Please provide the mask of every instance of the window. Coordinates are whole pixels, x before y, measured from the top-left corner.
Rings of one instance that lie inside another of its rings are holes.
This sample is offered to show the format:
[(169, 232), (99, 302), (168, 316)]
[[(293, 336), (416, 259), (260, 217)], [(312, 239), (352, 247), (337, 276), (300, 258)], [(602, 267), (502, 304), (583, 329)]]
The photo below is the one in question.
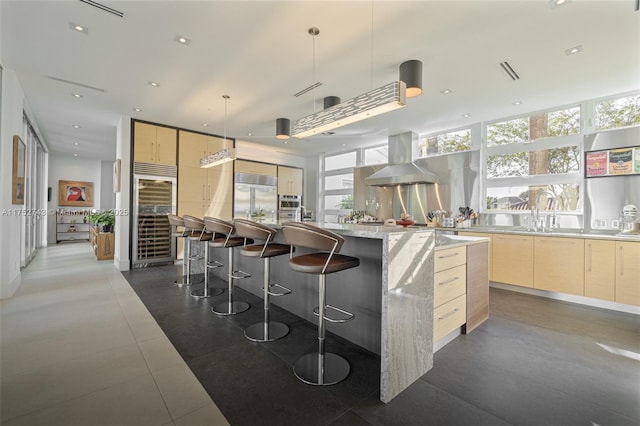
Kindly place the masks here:
[(596, 129), (601, 130), (640, 124), (640, 95), (631, 96), (597, 102), (595, 106)]
[(556, 148), (546, 150), (494, 155), (489, 156), (486, 163), (488, 179), (512, 176), (528, 176), (546, 174), (576, 173), (580, 171), (580, 150), (579, 146), (566, 146), (568, 147)]
[(454, 152), (467, 151), (471, 149), (471, 128), (457, 131), (430, 136), (423, 139), (419, 146), (420, 154), (421, 157), (450, 153)]
[(366, 148), (364, 151), (364, 165), (366, 166), (368, 165), (385, 164), (388, 162), (388, 145), (378, 146), (380, 147)]
[(321, 173), (321, 179), (322, 187), (320, 188), (322, 217), (325, 222), (337, 222), (338, 216), (348, 214), (353, 208), (353, 169), (357, 164), (359, 149), (347, 152), (333, 155), (328, 155), (324, 157), (323, 166)]
[(351, 168), (356, 166), (356, 161), (357, 155), (356, 151), (352, 151), (345, 153), (336, 155), (326, 156), (325, 159), (325, 165), (324, 170), (328, 171), (346, 168)]
[(487, 210), (502, 211), (508, 210), (513, 211), (528, 211), (532, 209), (563, 211), (577, 211), (579, 203), (579, 185), (575, 184), (559, 184), (557, 185), (525, 186), (516, 186), (492, 187), (487, 189), (486, 206)]

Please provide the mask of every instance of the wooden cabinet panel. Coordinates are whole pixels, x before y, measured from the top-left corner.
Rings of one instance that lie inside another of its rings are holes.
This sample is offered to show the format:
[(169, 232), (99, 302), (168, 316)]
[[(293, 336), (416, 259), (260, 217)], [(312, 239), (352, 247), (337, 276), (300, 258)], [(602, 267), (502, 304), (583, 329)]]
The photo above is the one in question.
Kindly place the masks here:
[(465, 293), (466, 291), (466, 265), (463, 264), (434, 274), (434, 307), (437, 307), (448, 301), (453, 299)]
[(615, 294), (615, 301), (621, 303), (633, 305), (640, 305), (640, 243), (615, 241), (616, 253), (616, 271)]
[(487, 238), (489, 239), (488, 252), (488, 279), (492, 281), (492, 234), (488, 233), (470, 232), (466, 232), (460, 231), (457, 235), (463, 236), (467, 236)]
[[(207, 201), (220, 204), (231, 204), (233, 201), (233, 170), (231, 162), (208, 169), (207, 182)], [(228, 218), (232, 216), (224, 216)]]
[(233, 140), (227, 139), (211, 136), (207, 136), (207, 153), (209, 154), (220, 151), (226, 148), (233, 148)]
[(448, 249), (438, 250), (435, 251), (434, 260), (434, 272), (437, 272), (457, 266), (462, 265), (466, 263), (466, 246), (457, 247)]
[(178, 183), (178, 203), (198, 201), (202, 205), (207, 196), (207, 169), (196, 168), (183, 166), (179, 168)]
[(489, 243), (476, 243), (467, 246), (466, 283), (466, 323), (463, 328), (463, 333), (469, 333), (489, 319), (489, 280), (487, 267), (489, 254)]
[(206, 156), (208, 152), (208, 139), (206, 135), (180, 130), (179, 135), (179, 154), (178, 163), (180, 167), (185, 167), (200, 168), (200, 159)]
[(492, 241), (492, 265), (493, 269), (492, 273), (493, 281), (509, 284), (518, 285), (528, 287), (533, 287), (533, 271), (534, 257), (533, 253), (534, 243), (534, 236), (507, 235), (493, 234)]
[(302, 195), (303, 191), (303, 171), (302, 169), (283, 166), (278, 166), (277, 170), (278, 174), (278, 194), (285, 195)]
[(133, 142), (134, 148), (134, 162), (155, 163), (156, 126), (144, 123), (136, 122), (134, 124), (134, 138)]
[(235, 160), (235, 173), (245, 173), (262, 175), (267, 176), (277, 176), (277, 166), (271, 164), (267, 164), (250, 161), (242, 160)]
[(540, 237), (536, 236), (534, 240), (534, 288), (539, 289), (583, 296), (584, 292), (584, 239), (549, 237)]
[(604, 240), (588, 240), (585, 240), (585, 249), (584, 296), (611, 301), (615, 301), (615, 242)]
[(133, 141), (134, 149), (134, 161), (155, 164), (176, 165), (176, 139), (177, 133), (176, 129), (153, 125), (139, 122), (134, 122), (134, 137)]
[(433, 339), (435, 343), (465, 323), (466, 317), (466, 297), (464, 294), (434, 309), (434, 326), (433, 330), (434, 334)]
[(178, 216), (190, 215), (199, 218), (203, 218), (205, 215), (205, 204), (201, 201), (184, 201), (178, 205)]

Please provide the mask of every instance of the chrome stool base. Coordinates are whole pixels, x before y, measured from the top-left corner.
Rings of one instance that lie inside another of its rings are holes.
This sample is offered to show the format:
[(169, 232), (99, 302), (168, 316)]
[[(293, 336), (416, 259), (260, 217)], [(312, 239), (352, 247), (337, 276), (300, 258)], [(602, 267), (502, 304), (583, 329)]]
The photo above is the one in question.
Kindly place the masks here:
[(249, 309), (250, 305), (245, 302), (225, 302), (217, 305), (212, 308), (212, 312), (216, 314), (225, 316), (229, 315), (233, 315), (244, 312)]
[(286, 324), (278, 322), (268, 322), (270, 323), (260, 322), (250, 326), (245, 329), (245, 337), (250, 340), (257, 342), (267, 342), (274, 341), (283, 337), (289, 333), (289, 328)]
[(295, 363), (293, 369), (297, 378), (303, 382), (312, 385), (319, 385), (323, 386), (336, 384), (344, 380), (350, 374), (350, 365), (346, 359), (334, 353), (323, 353), (324, 360), (319, 360), (319, 353), (309, 353), (299, 358)]
[[(219, 288), (213, 288), (209, 287), (208, 289), (203, 288), (194, 290), (190, 293), (191, 296), (197, 298), (207, 298), (217, 296), (223, 293), (223, 290)], [(204, 291), (207, 290), (209, 291)]]
[(199, 278), (194, 280), (193, 278), (189, 279), (187, 276), (183, 276), (181, 280), (175, 280), (173, 284), (179, 287), (189, 286), (193, 284), (198, 284), (204, 282), (204, 278)]

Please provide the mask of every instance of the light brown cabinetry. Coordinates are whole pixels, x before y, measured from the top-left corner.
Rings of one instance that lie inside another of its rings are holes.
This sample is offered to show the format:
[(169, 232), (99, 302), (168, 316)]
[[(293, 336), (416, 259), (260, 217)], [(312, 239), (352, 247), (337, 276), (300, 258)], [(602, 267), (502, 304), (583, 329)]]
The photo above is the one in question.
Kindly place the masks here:
[(584, 292), (584, 262), (585, 258), (584, 249), (584, 240), (580, 239), (536, 236), (534, 240), (534, 288), (544, 290), (583, 296)]
[(107, 233), (99, 232), (98, 227), (95, 226), (91, 226), (90, 231), (90, 241), (92, 248), (97, 260), (108, 260), (114, 258), (115, 236), (115, 233)]
[(200, 168), (200, 159), (212, 153), (217, 152), (225, 148), (232, 148), (232, 141), (207, 135), (180, 130), (179, 135), (178, 200), (178, 215), (190, 215), (201, 218), (207, 216), (230, 219), (232, 214), (233, 178), (233, 163), (229, 162), (210, 168)]
[(465, 334), (470, 332), (489, 319), (489, 279), (487, 266), (490, 252), (488, 243), (467, 244), (466, 269), (466, 322), (463, 328)]
[(615, 256), (616, 260), (615, 283), (615, 301), (621, 303), (633, 305), (640, 305), (640, 242), (633, 242), (615, 241), (615, 248), (616, 252)]
[(278, 195), (303, 195), (303, 169), (281, 166), (277, 166), (278, 180)]
[(134, 122), (134, 134), (133, 138), (134, 154), (134, 161), (138, 162), (168, 165), (176, 165), (176, 139), (177, 133), (176, 129), (139, 122)]
[(466, 246), (460, 246), (436, 251), (434, 259), (434, 314), (433, 337), (435, 343), (465, 323), (466, 319)]
[(584, 295), (588, 297), (611, 301), (615, 301), (615, 275), (616, 267), (615, 256), (616, 254), (614, 241), (586, 239), (585, 242), (585, 258), (584, 262), (585, 266), (584, 277)]
[(492, 234), (487, 233), (465, 232), (460, 231), (457, 235), (463, 236), (467, 236), (487, 238), (489, 239), (488, 246), (488, 280), (492, 280), (492, 242)]
[(534, 236), (509, 235), (493, 234), (492, 241), (492, 280), (497, 282), (528, 287), (533, 287), (534, 283)]
[(235, 173), (241, 173), (254, 174), (266, 176), (278, 176), (278, 167), (275, 165), (256, 162), (244, 160), (235, 160)]

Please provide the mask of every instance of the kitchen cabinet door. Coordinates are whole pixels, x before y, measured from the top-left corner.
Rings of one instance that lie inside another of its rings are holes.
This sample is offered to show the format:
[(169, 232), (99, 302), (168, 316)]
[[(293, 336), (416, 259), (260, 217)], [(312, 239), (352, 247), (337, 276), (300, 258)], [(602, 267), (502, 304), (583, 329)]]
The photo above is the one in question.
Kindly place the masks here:
[(466, 271), (467, 278), (466, 283), (466, 323), (463, 328), (463, 333), (469, 333), (489, 319), (489, 280), (487, 267), (488, 263), (489, 243), (467, 244)]
[(493, 269), (492, 273), (493, 281), (509, 284), (529, 287), (533, 287), (533, 273), (534, 237), (523, 235), (511, 235), (493, 234), (492, 240), (493, 258)]
[(585, 258), (584, 249), (584, 239), (549, 237), (540, 237), (536, 236), (534, 240), (534, 288), (544, 290), (584, 296), (584, 262)]
[(278, 166), (278, 194), (283, 195), (303, 195), (303, 170), (296, 168), (282, 166)]
[(176, 129), (158, 126), (156, 126), (156, 164), (172, 165), (176, 165), (177, 155), (176, 149), (177, 145), (176, 139), (177, 137), (177, 133)]
[(208, 140), (206, 135), (180, 130), (179, 135), (179, 168), (185, 167), (198, 168), (200, 167), (200, 160), (208, 154)]
[(604, 300), (615, 301), (615, 242), (604, 240), (592, 240), (586, 239), (585, 244), (585, 296)]
[(616, 241), (616, 270), (615, 293), (615, 301), (621, 303), (633, 305), (640, 305), (640, 243), (634, 242), (630, 242)]
[(179, 168), (178, 175), (178, 205), (184, 202), (198, 202), (203, 205), (208, 195), (207, 180), (207, 169), (203, 169), (199, 168), (183, 166)]
[(268, 176), (277, 176), (277, 166), (270, 164), (260, 163), (251, 161), (241, 160), (235, 160), (235, 173), (244, 173), (261, 175)]
[(134, 148), (134, 161), (146, 163), (170, 165), (176, 165), (176, 139), (177, 133), (176, 129), (153, 125), (145, 123), (134, 122), (134, 138), (133, 142)]
[[(207, 196), (206, 200), (208, 203), (231, 204), (233, 201), (233, 190), (234, 186), (233, 179), (233, 164), (230, 162), (208, 169), (207, 180)], [(232, 216), (228, 215), (224, 217), (230, 218)]]
[(207, 136), (207, 155), (220, 151), (227, 148), (233, 148), (233, 140), (221, 138), (213, 136)]
[(492, 234), (488, 233), (474, 232), (467, 232), (459, 231), (457, 235), (464, 236), (469, 236), (487, 238), (489, 239), (488, 252), (488, 279), (490, 280), (494, 279), (492, 277)]

